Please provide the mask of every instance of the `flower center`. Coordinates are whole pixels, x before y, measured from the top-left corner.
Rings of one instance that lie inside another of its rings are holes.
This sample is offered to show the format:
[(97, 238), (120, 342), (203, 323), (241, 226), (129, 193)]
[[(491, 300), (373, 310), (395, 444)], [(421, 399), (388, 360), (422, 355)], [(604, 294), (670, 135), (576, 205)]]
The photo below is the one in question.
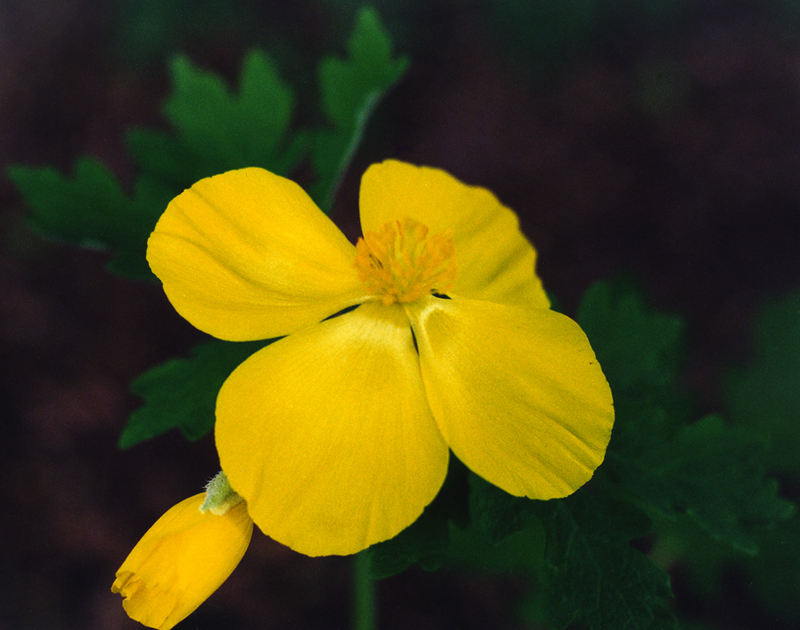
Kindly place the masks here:
[(433, 293), (445, 293), (454, 285), (457, 270), (451, 230), (429, 236), (427, 226), (410, 218), (402, 220), (388, 222), (375, 232), (367, 232), (358, 240), (355, 265), (361, 281), (371, 294), (380, 297), (385, 305), (413, 302), (426, 295)]

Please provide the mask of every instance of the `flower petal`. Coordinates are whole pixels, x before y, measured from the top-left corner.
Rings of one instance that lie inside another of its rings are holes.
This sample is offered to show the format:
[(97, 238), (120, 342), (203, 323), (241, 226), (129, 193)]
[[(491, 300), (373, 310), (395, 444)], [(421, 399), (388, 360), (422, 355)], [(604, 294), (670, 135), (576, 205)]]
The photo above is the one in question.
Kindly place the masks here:
[(117, 572), (111, 592), (120, 593), (125, 599), (122, 605), (131, 618), (149, 627), (168, 630), (189, 615), (223, 583), (240, 561), (250, 541), (253, 526), (244, 501), (221, 516), (199, 512), (206, 494), (201, 493), (183, 501), (166, 512), (142, 537)]
[(449, 454), (426, 402), (410, 326), (401, 308), (368, 302), (357, 309), (281, 339), (247, 359), (224, 383), (217, 401), (216, 441), (222, 467), (235, 491), (247, 500), (250, 514), (261, 530), (281, 543), (310, 556), (354, 553), (395, 535), (412, 523), (437, 493), (446, 475)]
[(426, 225), (434, 235), (452, 229), (458, 267), (458, 277), (451, 294), (470, 298), (538, 307), (549, 307), (549, 301), (535, 272), (536, 251), (519, 229), (519, 222), (513, 211), (501, 204), (493, 194), (484, 188), (466, 185), (442, 170), (429, 167), (420, 167), (392, 160), (369, 166), (362, 179), (360, 193), (360, 212), (363, 232), (376, 231), (387, 222), (409, 217)]
[(419, 348), (422, 375), (431, 409), (447, 442), (457, 457), (477, 474), (511, 494), (540, 500), (567, 496), (587, 481), (603, 460), (613, 424), (613, 404), (610, 389), (586, 337), (574, 321), (547, 309), (534, 309), (462, 299), (443, 300), (432, 297), (419, 304), (407, 307)]
[(148, 243), (147, 257), (153, 271), (161, 280), (169, 300), (180, 314), (196, 327), (218, 338), (235, 341), (262, 339), (284, 335), (316, 322), (360, 300), (364, 294), (353, 265), (355, 249), (298, 185), (291, 181), (258, 168), (246, 168), (203, 179), (174, 199), (160, 219)]

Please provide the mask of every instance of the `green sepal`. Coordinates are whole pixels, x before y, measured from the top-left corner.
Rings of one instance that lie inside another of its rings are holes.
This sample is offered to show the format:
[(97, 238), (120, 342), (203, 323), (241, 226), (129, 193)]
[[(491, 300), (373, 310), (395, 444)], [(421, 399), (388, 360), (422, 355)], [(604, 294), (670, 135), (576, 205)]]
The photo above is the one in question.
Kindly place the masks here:
[(207, 434), (214, 426), (216, 398), (223, 383), (236, 367), (258, 350), (276, 340), (248, 342), (230, 342), (214, 340), (195, 346), (189, 358), (173, 359), (146, 372), (133, 381), (130, 390), (144, 398), (144, 405), (131, 415), (119, 440), (119, 448), (127, 448), (176, 428), (180, 429), (189, 440), (196, 440)]
[(370, 8), (362, 8), (357, 15), (355, 27), (347, 46), (348, 57), (344, 59), (330, 57), (323, 59), (319, 67), (319, 81), (322, 110), (333, 127), (315, 133), (312, 148), (312, 163), (318, 179), (310, 190), (311, 196), (325, 212), (329, 212), (340, 180), (350, 163), (361, 140), (368, 122), (375, 108), (385, 94), (400, 78), (408, 67), (408, 58), (393, 58), (391, 41), (376, 12)]
[(225, 473), (221, 471), (206, 485), (204, 502), (200, 507), (200, 511), (204, 513), (210, 512), (215, 515), (221, 516), (227, 513), (231, 509), (245, 500), (233, 490)]

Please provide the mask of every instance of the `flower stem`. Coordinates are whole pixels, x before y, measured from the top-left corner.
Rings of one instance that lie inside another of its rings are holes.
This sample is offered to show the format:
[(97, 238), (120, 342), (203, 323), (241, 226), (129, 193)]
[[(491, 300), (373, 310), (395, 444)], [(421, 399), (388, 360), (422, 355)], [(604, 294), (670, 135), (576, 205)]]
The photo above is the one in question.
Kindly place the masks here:
[(376, 609), (376, 591), (375, 584), (370, 575), (370, 559), (366, 552), (361, 552), (353, 556), (353, 570), (352, 579), (353, 583), (352, 630), (377, 630)]

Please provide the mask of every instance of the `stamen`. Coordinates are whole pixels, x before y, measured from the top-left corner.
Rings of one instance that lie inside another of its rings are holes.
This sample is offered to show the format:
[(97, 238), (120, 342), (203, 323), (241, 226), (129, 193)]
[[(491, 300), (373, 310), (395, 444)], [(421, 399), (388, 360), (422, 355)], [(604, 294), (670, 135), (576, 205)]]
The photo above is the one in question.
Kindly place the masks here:
[(367, 232), (358, 240), (355, 265), (361, 280), (370, 293), (380, 297), (384, 304), (410, 303), (432, 293), (445, 294), (453, 285), (457, 275), (457, 269), (451, 231), (429, 236), (427, 226), (411, 218), (385, 223), (377, 232)]

